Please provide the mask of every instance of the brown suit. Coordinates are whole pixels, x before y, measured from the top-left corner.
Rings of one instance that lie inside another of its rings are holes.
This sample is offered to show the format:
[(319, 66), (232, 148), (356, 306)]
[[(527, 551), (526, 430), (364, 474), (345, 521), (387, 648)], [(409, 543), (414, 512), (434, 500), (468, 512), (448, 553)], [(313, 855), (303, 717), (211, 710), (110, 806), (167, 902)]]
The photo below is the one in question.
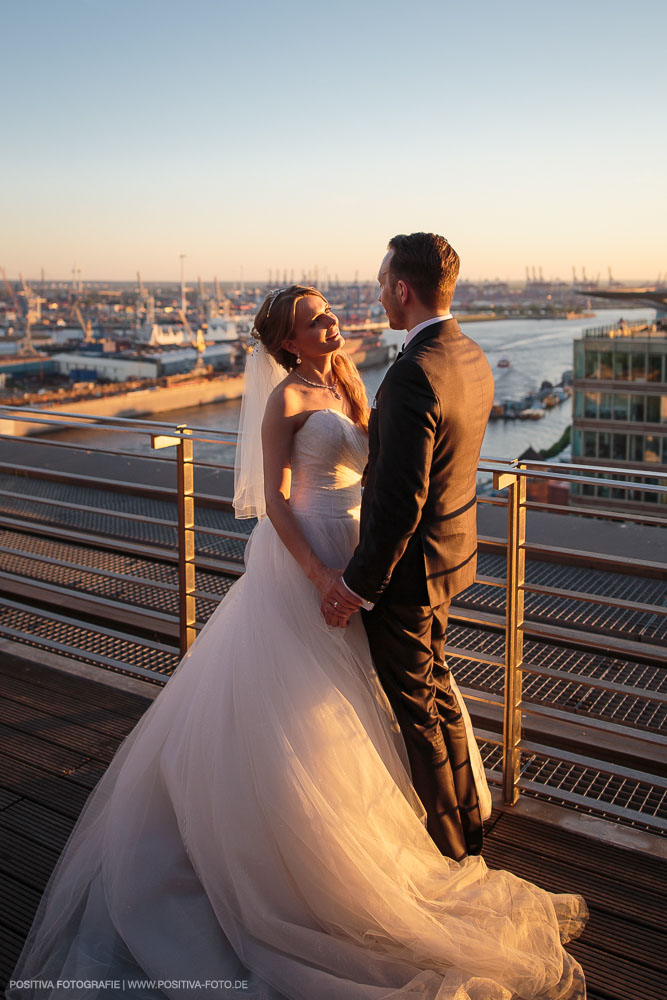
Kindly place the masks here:
[(429, 832), (444, 854), (458, 858), (481, 851), (481, 823), (462, 720), (450, 688), (449, 673), (444, 662), (444, 642), (450, 598), (474, 582), (477, 550), (475, 488), (480, 450), (493, 399), (493, 376), (480, 347), (462, 333), (454, 319), (427, 326), (412, 340), (387, 373), (374, 401), (369, 428), (369, 459), (362, 502), (360, 542), (343, 576), (350, 589), (376, 605), (364, 618), (375, 665), (404, 733), (415, 787), (427, 810)]

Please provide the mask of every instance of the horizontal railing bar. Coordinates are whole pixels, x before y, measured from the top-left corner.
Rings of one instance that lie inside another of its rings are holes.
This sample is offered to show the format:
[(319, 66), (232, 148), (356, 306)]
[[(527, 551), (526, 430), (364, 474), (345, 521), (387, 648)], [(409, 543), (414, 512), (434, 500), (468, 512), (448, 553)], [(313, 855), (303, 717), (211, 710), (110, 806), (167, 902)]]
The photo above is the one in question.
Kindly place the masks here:
[[(529, 474), (531, 469), (536, 466), (545, 467), (547, 470), (557, 468), (562, 470), (564, 466), (569, 469), (575, 470), (598, 470), (606, 472), (622, 472), (628, 475), (647, 475), (646, 467), (642, 469), (634, 468), (628, 468), (609, 465), (594, 466), (571, 463), (557, 463), (541, 460), (519, 459), (520, 467), (526, 466), (526, 470), (520, 470)], [(667, 473), (656, 471), (655, 476), (659, 478), (667, 479)], [(660, 434), (660, 428), (658, 427), (656, 432)]]
[(120, 581), (124, 583), (143, 585), (166, 591), (178, 593), (179, 589), (178, 584), (170, 584), (144, 577), (138, 577), (131, 575), (89, 566), (39, 554), (21, 551), (21, 550), (0, 545), (0, 552), (5, 554), (67, 569), (84, 574), (90, 574)]
[[(610, 555), (531, 542), (526, 542), (522, 547), (528, 559), (537, 561), (553, 561), (562, 564), (581, 564), (594, 569), (600, 568), (607, 571), (623, 573), (627, 573), (628, 569), (641, 571), (628, 574), (636, 576), (641, 575), (642, 570), (651, 575), (659, 575), (661, 579), (667, 571), (667, 565), (663, 562), (657, 562), (635, 558)], [(481, 547), (491, 550), (498, 549), (501, 554), (507, 553), (507, 540), (484, 535), (480, 535), (477, 540)], [(547, 557), (542, 560), (539, 557)]]
[(521, 668), (524, 674), (529, 674), (586, 687), (598, 689), (662, 704), (667, 704), (667, 692), (663, 692), (637, 688), (633, 686), (620, 684), (587, 675), (578, 675), (550, 668), (534, 666), (524, 661)]
[[(664, 664), (665, 655), (664, 648), (644, 642), (634, 642), (594, 631), (576, 630), (544, 623), (534, 619), (525, 619), (521, 627), (525, 636), (562, 644), (576, 648), (583, 648), (590, 653), (591, 649), (610, 655), (617, 653), (624, 658), (644, 662)], [(467, 625), (477, 624), (500, 633), (504, 628), (505, 615), (479, 611), (453, 604), (449, 616), (450, 621), (457, 621)]]
[[(576, 471), (599, 471), (625, 474), (635, 476), (646, 476), (648, 471), (644, 468), (597, 465), (593, 466), (571, 462), (563, 463), (544, 460), (516, 459), (509, 460), (495, 459), (490, 460), (480, 459), (479, 467), (480, 471), (489, 472), (504, 472), (526, 477), (550, 475), (548, 470), (557, 469), (567, 469)], [(660, 478), (667, 479), (667, 473), (658, 471), (654, 473), (651, 469), (650, 474)], [(533, 465), (545, 468), (547, 472), (532, 471)], [(572, 477), (572, 481), (580, 482), (584, 481), (580, 476)], [(655, 432), (660, 433), (659, 429)]]
[[(25, 644), (29, 646), (44, 646), (63, 655), (68, 655), (78, 659), (90, 660), (103, 666), (117, 670), (121, 672), (151, 679), (165, 685), (169, 677), (159, 673), (158, 671), (136, 665), (131, 665), (89, 651), (85, 651), (44, 637), (36, 637), (32, 634), (9, 628), (0, 623), (0, 633), (18, 641), (26, 640)], [(174, 655), (178, 657), (178, 650), (174, 646), (173, 651)], [(128, 641), (133, 642), (132, 638), (128, 636)]]
[(556, 799), (571, 805), (578, 805), (590, 811), (594, 811), (632, 821), (660, 831), (667, 830), (667, 821), (649, 814), (640, 813), (611, 803), (605, 803), (595, 798), (591, 798), (524, 778), (519, 778), (518, 787), (535, 795), (539, 798)]
[(566, 506), (531, 500), (526, 502), (526, 508), (546, 511), (550, 513), (575, 514), (579, 516), (616, 521), (627, 521), (635, 523), (660, 526), (664, 525), (664, 518), (647, 514), (636, 513), (628, 511), (615, 511), (605, 506), (604, 509), (570, 505)]
[(148, 486), (142, 486), (134, 483), (69, 473), (61, 470), (41, 469), (36, 467), (0, 462), (0, 471), (6, 471), (12, 473), (26, 473), (32, 475), (36, 478), (61, 482), (67, 482), (77, 485), (90, 486), (94, 488), (103, 487), (109, 487), (118, 492), (127, 490), (148, 496), (156, 494), (165, 498), (176, 498), (177, 492), (176, 487)]
[(95, 627), (75, 619), (50, 611), (37, 610), (33, 607), (5, 598), (3, 602), (6, 606), (32, 614), (36, 614), (42, 617), (78, 628), (84, 627), (101, 635), (126, 641), (160, 652), (173, 653), (175, 648), (163, 643), (134, 635), (130, 636), (112, 629)]
[(522, 626), (524, 635), (575, 646), (579, 648), (583, 646), (589, 651), (593, 650), (601, 652), (607, 655), (618, 654), (626, 659), (655, 662), (663, 666), (665, 658), (665, 647), (646, 642), (627, 640), (610, 633), (570, 629), (533, 620), (525, 620)]
[(236, 466), (220, 463), (215, 463), (207, 461), (199, 460), (195, 458), (192, 464), (197, 468), (209, 468), (226, 471), (234, 471)]
[[(111, 455), (126, 458), (165, 462), (174, 462), (174, 457), (169, 455), (149, 453), (140, 455), (135, 452), (127, 452), (114, 449), (92, 448), (88, 445), (61, 441), (31, 435), (20, 438), (21, 443), (38, 445), (42, 444), (51, 447), (104, 455)], [(18, 441), (16, 435), (0, 434), (0, 440)]]
[(250, 536), (243, 532), (238, 532), (227, 529), (210, 527), (195, 523), (194, 527), (194, 531), (198, 534), (212, 535), (212, 536), (247, 542)]
[(667, 778), (623, 766), (619, 764), (601, 760), (540, 744), (529, 741), (520, 740), (520, 752), (532, 753), (548, 759), (556, 759), (568, 763), (597, 770), (630, 780), (648, 783), (663, 790), (667, 790)]
[(45, 505), (58, 507), (76, 511), (93, 513), (105, 516), (154, 525), (170, 527), (176, 527), (178, 521), (121, 511), (114, 511), (107, 508), (75, 503), (4, 490), (0, 490), (0, 496), (4, 496)]
[(167, 547), (159, 547), (137, 542), (125, 542), (117, 536), (96, 535), (82, 532), (77, 529), (69, 529), (51, 525), (47, 525), (0, 515), (0, 525), (16, 529), (21, 532), (43, 536), (47, 531), (49, 536), (93, 547), (100, 547), (153, 558), (159, 561), (174, 563), (178, 563), (178, 555)]
[(501, 578), (483, 575), (476, 575), (474, 583), (500, 589), (506, 589), (506, 581)]
[(493, 733), (493, 732), (475, 727), (475, 736), (478, 742), (490, 744), (494, 746), (502, 747), (503, 743), (501, 738), (498, 733)]
[(445, 656), (453, 656), (457, 658), (492, 666), (500, 667), (504, 667), (504, 659), (475, 651), (468, 651), (463, 647), (446, 644), (444, 648)]
[[(570, 476), (548, 472), (531, 471), (526, 476), (530, 479), (540, 479), (575, 483), (585, 485), (606, 486), (627, 491), (638, 489), (643, 491), (667, 495), (667, 486), (630, 482), (622, 480), (614, 480), (589, 476)], [(633, 475), (640, 476), (650, 475), (667, 479), (667, 474), (660, 474), (644, 469), (640, 472), (633, 473)], [(518, 473), (519, 470), (511, 470), (512, 474)], [(617, 474), (619, 470), (615, 469), (613, 473)]]
[(563, 721), (576, 725), (584, 725), (588, 728), (653, 746), (664, 747), (665, 739), (664, 735), (650, 731), (610, 722), (594, 717), (589, 714), (578, 714), (573, 711), (566, 711), (534, 702), (528, 702), (524, 700), (520, 706), (521, 710), (530, 715), (534, 715), (556, 721)]
[[(478, 703), (491, 705), (498, 709), (500, 713), (502, 713), (504, 703), (504, 699), (502, 695), (495, 695), (491, 693), (482, 693), (476, 689), (468, 686), (459, 685), (459, 689), (465, 700)], [(502, 715), (499, 715), (500, 720)]]
[(570, 600), (597, 604), (657, 615), (667, 615), (667, 606), (641, 603), (588, 592), (582, 592), (530, 583), (526, 583), (519, 587), (527, 593), (534, 593), (563, 598)]
[[(160, 548), (136, 542), (125, 542), (117, 536), (93, 535), (73, 529), (67, 529), (15, 519), (0, 515), (0, 525), (22, 532), (43, 536), (47, 527), (49, 536), (93, 547), (133, 554), (163, 562), (178, 563), (178, 555), (168, 547)], [(244, 569), (238, 564), (216, 557), (200, 555), (195, 558), (196, 567), (226, 576), (241, 576)]]
[(159, 629), (169, 631), (169, 625), (178, 627), (178, 615), (129, 604), (94, 594), (60, 586), (41, 580), (0, 571), (0, 584), (3, 579), (15, 587), (15, 597), (19, 592), (25, 597), (38, 596), (46, 602), (49, 594), (56, 598), (67, 597), (71, 603), (84, 608), (84, 613), (100, 616), (110, 613), (114, 614), (113, 621), (117, 621), (117, 616), (121, 611), (129, 618), (135, 619), (140, 628), (155, 630)]
[[(217, 431), (213, 428), (200, 429), (200, 433), (192, 433), (195, 429), (185, 425), (187, 430), (181, 431), (173, 424), (166, 424), (135, 418), (96, 418), (91, 415), (59, 413), (61, 417), (67, 417), (67, 419), (50, 419), (47, 414), (56, 415), (56, 411), (32, 411), (24, 410), (19, 415), (10, 417), (16, 422), (34, 424), (42, 426), (56, 424), (60, 430), (82, 430), (89, 429), (136, 434), (156, 434), (155, 428), (162, 430), (164, 436), (219, 445), (236, 445), (235, 441), (222, 440), (218, 437), (212, 438), (210, 434), (223, 434), (227, 436), (238, 436), (238, 431)], [(115, 421), (126, 420), (130, 426), (117, 426)], [(25, 416), (26, 412), (39, 412), (40, 417)], [(0, 408), (0, 421), (4, 418)]]
[[(124, 430), (129, 425), (138, 424), (161, 428), (172, 429), (176, 425), (162, 421), (156, 421), (139, 417), (116, 417), (110, 416), (104, 417), (94, 414), (77, 413), (69, 411), (46, 410), (36, 407), (8, 406), (0, 406), (0, 417), (6, 413), (18, 414), (18, 419), (22, 420), (26, 413), (36, 414), (43, 418), (41, 422), (59, 422), (57, 421), (44, 421), (46, 415), (67, 417), (69, 422), (85, 421), (89, 422), (85, 426), (93, 426), (108, 423), (116, 430)], [(206, 434), (223, 434), (231, 436), (238, 436), (238, 430), (224, 429), (217, 431), (213, 428), (200, 428), (192, 426), (192, 430), (200, 431)]]
[[(132, 426), (118, 426), (111, 422), (117, 418), (96, 418), (90, 415), (67, 413), (61, 412), (57, 415), (55, 411), (38, 411), (43, 414), (40, 418), (33, 416), (26, 416), (24, 412), (37, 412), (35, 411), (25, 411), (10, 418), (16, 422), (32, 424), (41, 426), (52, 425), (57, 425), (58, 429), (65, 430), (81, 430), (90, 429), (120, 432), (132, 434), (146, 434), (153, 433), (148, 427), (136, 426), (139, 420), (129, 421)], [(10, 419), (3, 416), (0, 408), (0, 419)], [(48, 412), (54, 415), (51, 418), (47, 416)], [(68, 419), (59, 419), (66, 416)]]

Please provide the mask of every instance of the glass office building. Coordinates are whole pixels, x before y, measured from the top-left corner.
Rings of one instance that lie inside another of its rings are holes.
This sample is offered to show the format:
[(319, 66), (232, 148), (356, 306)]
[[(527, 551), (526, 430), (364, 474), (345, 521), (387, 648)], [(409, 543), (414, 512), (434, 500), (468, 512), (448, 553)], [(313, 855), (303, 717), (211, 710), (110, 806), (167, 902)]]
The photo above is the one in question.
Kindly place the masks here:
[[(602, 328), (586, 331), (581, 339), (574, 342), (574, 385), (572, 459), (573, 463), (642, 470), (636, 477), (637, 489), (629, 491), (601, 485), (583, 484), (575, 488), (578, 502), (612, 500), (617, 507), (630, 509), (667, 502), (667, 496), (660, 497), (646, 488), (659, 482), (650, 472), (667, 472), (667, 329), (650, 325), (627, 327), (622, 324), (617, 327)], [(613, 479), (619, 477), (607, 472), (600, 478)]]

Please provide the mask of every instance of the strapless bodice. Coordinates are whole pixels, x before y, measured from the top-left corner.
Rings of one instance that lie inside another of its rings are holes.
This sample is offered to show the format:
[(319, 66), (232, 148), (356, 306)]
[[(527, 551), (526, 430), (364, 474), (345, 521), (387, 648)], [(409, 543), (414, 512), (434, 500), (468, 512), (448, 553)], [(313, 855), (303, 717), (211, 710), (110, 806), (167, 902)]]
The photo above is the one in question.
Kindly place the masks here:
[(296, 513), (312, 516), (335, 517), (358, 517), (361, 499), (361, 478), (367, 460), (368, 440), (364, 431), (342, 412), (332, 409), (321, 409), (311, 414), (301, 429), (295, 434), (292, 455), (292, 474), (290, 506)]

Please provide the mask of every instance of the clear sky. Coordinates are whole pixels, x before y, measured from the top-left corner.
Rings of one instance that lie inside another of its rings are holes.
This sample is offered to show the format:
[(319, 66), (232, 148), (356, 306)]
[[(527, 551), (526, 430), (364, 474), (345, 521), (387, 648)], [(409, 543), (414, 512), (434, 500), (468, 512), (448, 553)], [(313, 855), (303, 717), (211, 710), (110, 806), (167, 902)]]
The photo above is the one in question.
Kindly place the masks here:
[(667, 272), (666, 4), (661, 0), (460, 0), (337, 0), (331, 3), (270, 0), (0, 0), (3, 33), (0, 180), (0, 263), (10, 275), (69, 277), (74, 262), (88, 278), (178, 278), (182, 252), (188, 277), (267, 280), (269, 269), (359, 277), (374, 277), (388, 240), (395, 232), (440, 231), (460, 251), (463, 278), (523, 278), (527, 264), (567, 280), (584, 265), (589, 276), (652, 280)]

